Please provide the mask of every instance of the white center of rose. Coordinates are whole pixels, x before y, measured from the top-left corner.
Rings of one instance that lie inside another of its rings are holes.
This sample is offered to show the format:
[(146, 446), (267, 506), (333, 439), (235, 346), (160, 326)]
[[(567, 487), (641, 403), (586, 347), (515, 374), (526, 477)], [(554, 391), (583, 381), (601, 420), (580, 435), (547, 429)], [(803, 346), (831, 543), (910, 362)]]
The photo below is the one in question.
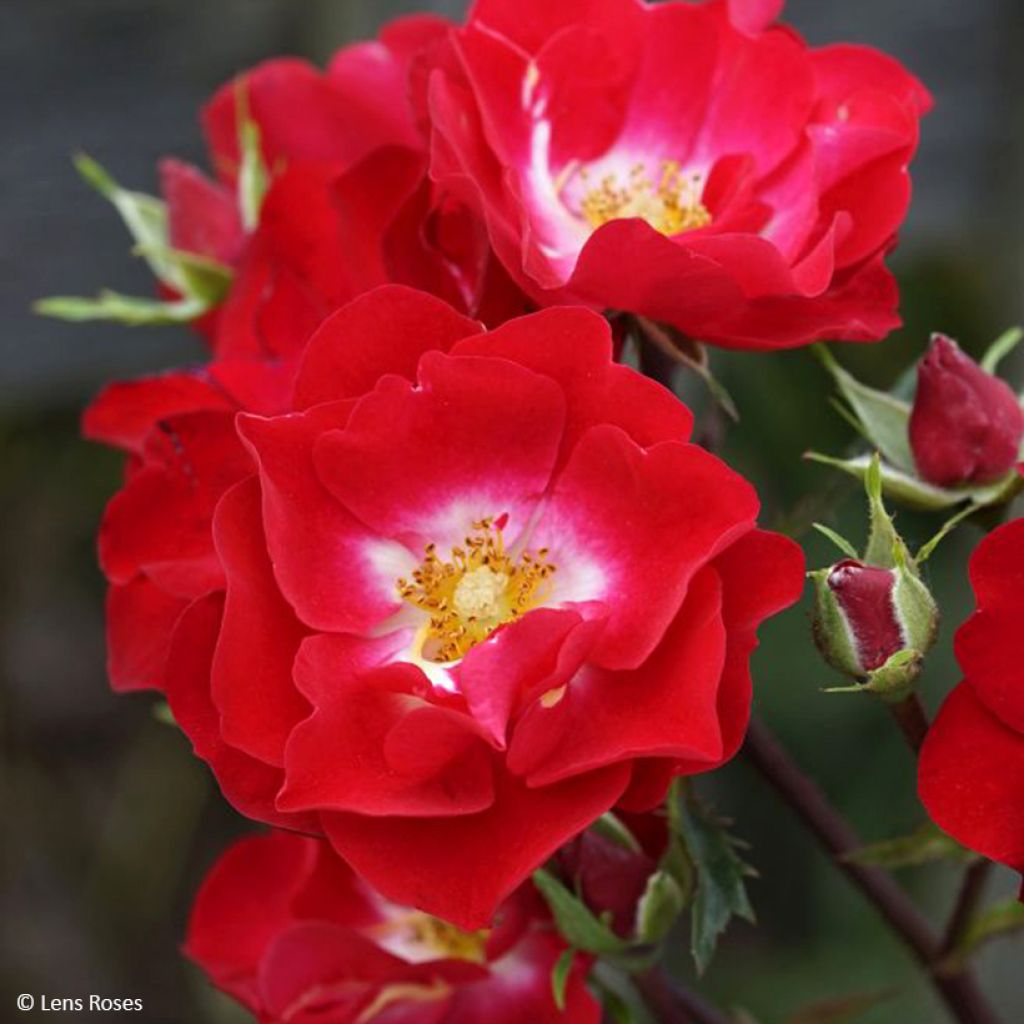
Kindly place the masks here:
[(508, 575), (503, 572), (497, 572), (486, 566), (481, 566), (464, 575), (455, 588), (452, 601), (454, 610), (465, 619), (491, 620), (499, 617), (501, 613), (500, 602), (509, 581)]
[(424, 559), (410, 577), (396, 580), (400, 597), (428, 615), (417, 642), (417, 655), (427, 661), (443, 664), (459, 660), (470, 648), (486, 639), (493, 630), (543, 604), (549, 595), (555, 566), (547, 562), (547, 549), (510, 553), (505, 550), (502, 531), (508, 520), (507, 514), (494, 518), (486, 518), (472, 524), (472, 532), (465, 537), (463, 544), (452, 547), (449, 559), (442, 559), (433, 543), (426, 546)]

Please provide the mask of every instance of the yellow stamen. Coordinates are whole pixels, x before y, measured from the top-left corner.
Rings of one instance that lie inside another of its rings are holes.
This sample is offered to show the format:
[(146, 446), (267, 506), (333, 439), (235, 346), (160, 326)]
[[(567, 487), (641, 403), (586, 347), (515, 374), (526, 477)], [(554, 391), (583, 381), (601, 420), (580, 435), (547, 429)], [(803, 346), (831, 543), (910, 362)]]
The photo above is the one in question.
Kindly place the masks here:
[[(596, 186), (587, 191), (581, 202), (581, 214), (595, 229), (612, 220), (626, 218), (642, 218), (662, 234), (673, 235), (706, 226), (712, 222), (712, 216), (701, 200), (701, 175), (684, 176), (676, 161), (662, 161), (660, 178), (655, 182), (648, 176), (644, 163), (633, 166), (626, 184), (620, 184), (617, 174), (609, 174)], [(586, 171), (581, 171), (581, 177), (586, 178)]]
[(398, 579), (397, 586), (401, 597), (430, 616), (429, 621), (421, 632), (420, 655), (426, 660), (443, 663), (457, 660), (497, 628), (541, 604), (547, 596), (555, 566), (548, 562), (546, 548), (534, 553), (524, 552), (516, 560), (505, 551), (502, 534), (503, 518), (496, 520), (488, 518), (472, 524), (472, 533), (465, 538), (463, 547), (453, 547), (448, 561), (442, 561), (433, 544), (427, 545), (424, 558), (410, 579)]

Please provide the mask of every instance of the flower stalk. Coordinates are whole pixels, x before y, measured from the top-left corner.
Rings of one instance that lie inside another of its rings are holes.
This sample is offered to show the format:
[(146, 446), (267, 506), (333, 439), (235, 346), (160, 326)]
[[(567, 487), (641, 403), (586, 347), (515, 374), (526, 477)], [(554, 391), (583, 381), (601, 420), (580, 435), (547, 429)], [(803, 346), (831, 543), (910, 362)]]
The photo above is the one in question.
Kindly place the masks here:
[(949, 974), (937, 971), (944, 954), (944, 942), (937, 938), (925, 918), (888, 873), (878, 868), (859, 864), (847, 858), (863, 845), (850, 825), (832, 805), (821, 790), (797, 765), (766, 726), (755, 718), (750, 725), (744, 750), (747, 759), (802, 821), (818, 842), (830, 855), (835, 865), (875, 908), (890, 928), (905, 944), (923, 969), (954, 1020), (962, 1024), (1000, 1024), (1000, 1019), (987, 1001), (969, 968)]

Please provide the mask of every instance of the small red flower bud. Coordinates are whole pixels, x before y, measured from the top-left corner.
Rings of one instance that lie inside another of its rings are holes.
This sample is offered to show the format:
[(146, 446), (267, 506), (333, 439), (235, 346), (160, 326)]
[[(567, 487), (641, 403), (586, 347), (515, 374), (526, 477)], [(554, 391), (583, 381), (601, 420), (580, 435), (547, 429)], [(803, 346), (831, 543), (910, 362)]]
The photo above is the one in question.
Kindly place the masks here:
[(642, 850), (633, 851), (591, 831), (580, 834), (563, 847), (558, 854), (559, 865), (565, 875), (578, 889), (583, 900), (595, 914), (610, 913), (612, 928), (624, 938), (632, 934), (638, 904), (643, 894), (649, 877), (657, 868), (656, 862)]
[(893, 600), (893, 592), (897, 576), (892, 570), (866, 565), (850, 558), (837, 564), (827, 576), (827, 585), (834, 595), (852, 632), (859, 666), (864, 673), (881, 667), (893, 655), (905, 647)]
[(1024, 426), (1024, 419), (1018, 399), (1006, 383), (985, 371), (961, 350), (953, 340), (937, 333), (919, 366), (917, 393), (909, 423), (909, 439), (918, 471), (924, 480), (939, 486), (989, 482), (1008, 472), (1016, 464)]

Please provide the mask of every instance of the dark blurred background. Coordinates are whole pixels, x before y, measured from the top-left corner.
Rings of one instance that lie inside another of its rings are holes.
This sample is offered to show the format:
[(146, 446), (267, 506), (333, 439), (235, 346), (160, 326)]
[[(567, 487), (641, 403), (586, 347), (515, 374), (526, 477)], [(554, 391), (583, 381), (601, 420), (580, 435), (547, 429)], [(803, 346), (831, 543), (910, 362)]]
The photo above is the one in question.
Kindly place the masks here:
[[(0, 567), (4, 851), (0, 969), (0, 1019), (14, 1019), (18, 992), (142, 996), (145, 1020), (224, 1024), (238, 1017), (177, 955), (191, 893), (212, 859), (246, 825), (226, 808), (178, 732), (154, 720), (147, 697), (116, 698), (107, 690), (103, 667), (102, 586), (92, 543), (104, 502), (119, 483), (120, 458), (77, 439), (79, 409), (103, 381), (194, 359), (199, 349), (187, 332), (64, 324), (31, 317), (31, 300), (53, 293), (91, 294), (103, 285), (142, 294), (151, 286), (112, 210), (76, 178), (67, 158), (74, 149), (87, 149), (129, 186), (153, 190), (155, 161), (165, 153), (203, 161), (196, 109), (213, 88), (243, 67), (273, 54), (294, 53), (320, 60), (348, 40), (371, 34), (388, 16), (418, 8), (460, 15), (460, 0), (4, 0), (0, 13), (0, 86), (4, 124), (0, 154)], [(930, 330), (942, 328), (976, 351), (1024, 314), (1021, 183), (1024, 179), (1024, 7), (1019, 0), (790, 0), (789, 19), (815, 43), (842, 40), (872, 43), (896, 55), (922, 76), (938, 98), (915, 170), (916, 200), (894, 265), (901, 278), (907, 327), (882, 346), (840, 349), (840, 357), (868, 380), (887, 385), (918, 354)], [(931, 1024), (945, 1019), (903, 952), (741, 759), (703, 785), (748, 841), (762, 877), (751, 888), (761, 926), (733, 928), (702, 985), (724, 1004), (746, 1006), (765, 1024), (777, 1024), (802, 1005), (839, 993), (892, 988), (892, 998), (857, 1019), (869, 1024)], [(913, 794), (913, 763), (880, 708), (855, 698), (820, 694), (830, 677), (811, 649), (804, 608), (771, 624), (755, 663), (760, 711), (868, 838), (906, 833), (924, 818)], [(726, 453), (762, 490), (769, 524), (807, 519), (800, 497), (829, 485), (838, 505), (826, 518), (860, 542), (864, 525), (858, 494), (798, 457), (807, 447), (839, 452), (851, 433), (827, 405), (827, 381), (807, 353), (725, 358), (718, 368), (744, 414)], [(947, 624), (925, 680), (925, 699), (932, 709), (956, 680), (950, 636), (970, 606), (964, 564), (978, 536), (965, 526), (934, 560), (932, 581)], [(1011, 1024), (1024, 1020), (1020, 938), (985, 951), (979, 969)], [(904, 880), (936, 921), (948, 910), (956, 878), (952, 868), (913, 870)], [(903, 515), (901, 525), (920, 542), (938, 527), (936, 520)], [(823, 542), (803, 534), (811, 565), (833, 559)], [(993, 895), (1010, 896), (1015, 880), (1001, 873)]]

